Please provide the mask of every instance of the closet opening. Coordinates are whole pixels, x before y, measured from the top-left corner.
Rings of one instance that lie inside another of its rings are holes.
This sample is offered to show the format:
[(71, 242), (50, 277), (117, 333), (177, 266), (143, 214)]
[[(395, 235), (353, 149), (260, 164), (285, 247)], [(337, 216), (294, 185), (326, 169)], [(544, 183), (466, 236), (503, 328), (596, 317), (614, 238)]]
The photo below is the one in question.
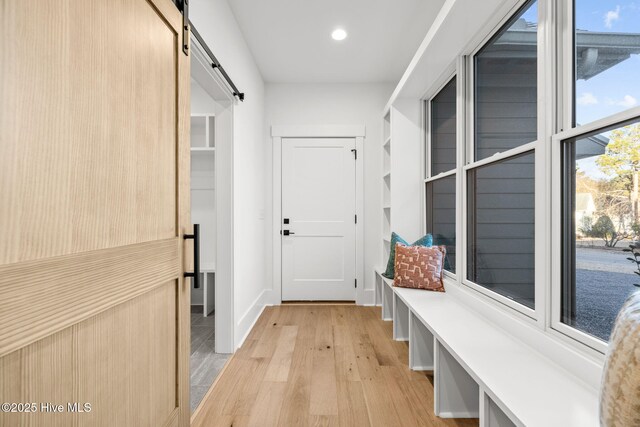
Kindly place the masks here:
[(191, 279), (191, 297), (190, 403), (192, 415), (205, 397), (233, 351), (233, 308), (232, 181), (232, 135), (234, 96), (221, 76), (211, 66), (211, 60), (202, 46), (192, 37), (190, 54), (191, 62), (190, 175), (191, 223), (199, 225), (199, 262), (198, 285)]

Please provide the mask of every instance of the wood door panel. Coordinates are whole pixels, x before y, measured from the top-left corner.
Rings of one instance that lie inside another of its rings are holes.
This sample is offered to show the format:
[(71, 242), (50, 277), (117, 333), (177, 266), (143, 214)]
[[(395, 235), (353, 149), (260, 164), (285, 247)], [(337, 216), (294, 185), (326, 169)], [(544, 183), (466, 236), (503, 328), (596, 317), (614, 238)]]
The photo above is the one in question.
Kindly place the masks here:
[(36, 261), (0, 266), (0, 352), (1, 356), (90, 317), (112, 306), (147, 292), (160, 284), (179, 277), (179, 246), (184, 243), (176, 238), (84, 253), (46, 259), (45, 261)]
[[(38, 0), (18, 1), (2, 1), (0, 19), (3, 23), (0, 53), (16, 60), (2, 62), (0, 125), (0, 192), (3, 202), (0, 212), (0, 263), (10, 263), (131, 244), (177, 236), (177, 217), (178, 68), (179, 36), (150, 2), (142, 0), (128, 2), (110, 1), (69, 1), (65, 3)], [(23, 215), (10, 215), (18, 210)]]
[[(177, 292), (177, 281), (173, 280), (149, 292), (1, 358), (0, 397), (3, 402), (49, 402), (65, 405), (65, 414), (52, 414), (39, 411), (33, 414), (0, 413), (0, 425), (58, 426), (160, 426), (176, 417), (177, 399)], [(66, 411), (67, 402), (92, 403), (91, 412), (73, 414)]]
[(189, 203), (189, 58), (182, 54), (182, 17), (171, 0), (0, 0), (0, 235), (0, 402), (92, 403), (91, 413), (0, 414), (0, 426), (146, 426), (189, 425), (189, 287), (181, 275), (191, 265), (191, 247), (182, 238), (190, 230)]

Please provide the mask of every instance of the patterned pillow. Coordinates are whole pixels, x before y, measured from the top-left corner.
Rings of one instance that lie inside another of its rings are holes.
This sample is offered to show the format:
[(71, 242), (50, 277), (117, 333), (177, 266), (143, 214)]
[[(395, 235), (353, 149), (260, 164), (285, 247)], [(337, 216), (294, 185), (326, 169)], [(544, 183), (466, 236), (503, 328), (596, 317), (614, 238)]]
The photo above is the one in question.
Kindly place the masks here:
[(600, 426), (640, 426), (640, 420), (640, 292), (636, 292), (626, 301), (618, 315), (614, 329), (610, 339), (609, 350), (605, 364), (600, 400)]
[(412, 288), (424, 289), (433, 291), (444, 292), (443, 275), (443, 263), (446, 253), (446, 246), (427, 247), (419, 246), (408, 246), (397, 243), (396, 249), (394, 286)]
[[(392, 280), (394, 278), (395, 258), (395, 248), (397, 243), (409, 246), (408, 242), (407, 242), (394, 232), (392, 232), (390, 246), (390, 253), (387, 265), (386, 270), (382, 275)], [(418, 246), (431, 247), (433, 244), (433, 238), (431, 234), (426, 234), (426, 235), (414, 242), (411, 246)]]

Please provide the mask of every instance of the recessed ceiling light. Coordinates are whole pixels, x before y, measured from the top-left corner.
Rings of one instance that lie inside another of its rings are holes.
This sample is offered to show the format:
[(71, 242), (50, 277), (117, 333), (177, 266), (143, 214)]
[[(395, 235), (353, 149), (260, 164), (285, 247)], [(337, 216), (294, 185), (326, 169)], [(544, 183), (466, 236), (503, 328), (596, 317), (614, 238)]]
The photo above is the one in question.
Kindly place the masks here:
[(333, 31), (331, 35), (333, 39), (337, 41), (341, 41), (345, 39), (347, 36), (347, 32), (343, 29), (337, 29)]

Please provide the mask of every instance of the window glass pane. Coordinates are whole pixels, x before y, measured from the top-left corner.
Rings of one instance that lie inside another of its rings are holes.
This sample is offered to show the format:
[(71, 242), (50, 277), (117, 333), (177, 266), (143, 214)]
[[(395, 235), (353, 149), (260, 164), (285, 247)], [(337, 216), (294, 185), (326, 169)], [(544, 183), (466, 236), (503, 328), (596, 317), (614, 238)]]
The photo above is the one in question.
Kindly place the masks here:
[(456, 82), (454, 77), (431, 101), (431, 174), (433, 176), (456, 168)]
[(479, 160), (537, 140), (537, 2), (529, 2), (500, 32), (489, 41), (475, 57), (475, 159)]
[(530, 308), (534, 308), (535, 287), (534, 280), (534, 152), (529, 152), (518, 156), (470, 170), (468, 176), (468, 259), (467, 278), (477, 284), (511, 299)]
[[(563, 268), (561, 316), (562, 322), (603, 340), (608, 340), (618, 311), (629, 294), (639, 289), (635, 285), (640, 283), (639, 264), (630, 258), (640, 257), (640, 218), (638, 205), (640, 170), (640, 124), (638, 120), (621, 126), (564, 142), (563, 175)], [(635, 253), (625, 252), (632, 245)]]
[(444, 245), (447, 249), (447, 256), (445, 260), (445, 269), (455, 274), (456, 245), (456, 176), (453, 175), (427, 183), (426, 189), (427, 217), (427, 232), (433, 234), (434, 245)]
[(627, 0), (575, 0), (575, 104), (575, 123), (585, 124), (638, 105), (640, 98), (640, 34), (640, 2)]

